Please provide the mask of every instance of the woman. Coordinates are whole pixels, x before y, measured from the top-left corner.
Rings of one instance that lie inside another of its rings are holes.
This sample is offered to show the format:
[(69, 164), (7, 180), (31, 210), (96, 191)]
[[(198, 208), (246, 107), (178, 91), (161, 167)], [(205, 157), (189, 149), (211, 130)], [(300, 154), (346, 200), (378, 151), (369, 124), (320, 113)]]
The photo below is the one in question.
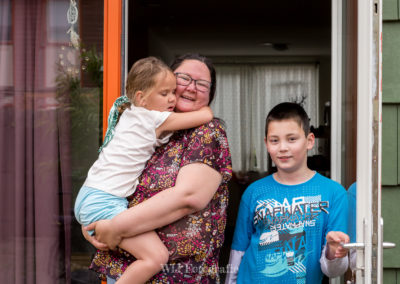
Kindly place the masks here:
[[(130, 203), (134, 208), (119, 215), (110, 221), (100, 221), (85, 229), (95, 229), (98, 242), (85, 235), (97, 248), (104, 249), (108, 246), (112, 250), (123, 237), (137, 235), (158, 228), (157, 232), (169, 250), (170, 256), (168, 264), (149, 281), (155, 283), (219, 283), (218, 264), (219, 251), (223, 243), (228, 199), (227, 183), (231, 176), (231, 159), (226, 134), (219, 121), (215, 119), (209, 123), (198, 128), (176, 132), (167, 144), (157, 149), (141, 175), (140, 182)], [(175, 110), (181, 112), (196, 110), (211, 103), (215, 93), (216, 82), (215, 71), (211, 63), (207, 58), (194, 54), (187, 54), (176, 59), (171, 67), (177, 78), (177, 87), (176, 92), (177, 102)], [(113, 279), (118, 278), (133, 259), (124, 251), (98, 251), (90, 268), (101, 274)]]

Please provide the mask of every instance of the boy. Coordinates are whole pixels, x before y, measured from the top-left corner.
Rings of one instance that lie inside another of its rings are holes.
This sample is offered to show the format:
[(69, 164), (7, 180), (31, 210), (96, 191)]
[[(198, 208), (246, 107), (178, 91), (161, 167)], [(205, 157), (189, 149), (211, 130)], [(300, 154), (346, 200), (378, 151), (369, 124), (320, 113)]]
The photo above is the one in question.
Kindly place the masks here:
[(321, 283), (323, 270), (328, 276), (338, 276), (346, 271), (348, 262), (346, 257), (347, 251), (340, 246), (341, 242), (345, 243), (349, 242), (347, 234), (341, 233), (347, 230), (348, 207), (345, 189), (337, 183), (307, 168), (307, 151), (313, 148), (315, 137), (309, 130), (309, 117), (301, 106), (294, 103), (281, 103), (273, 108), (267, 116), (265, 142), (267, 150), (277, 168), (277, 172), (251, 184), (242, 196), (233, 240), (227, 279), (226, 283), (270, 283)]

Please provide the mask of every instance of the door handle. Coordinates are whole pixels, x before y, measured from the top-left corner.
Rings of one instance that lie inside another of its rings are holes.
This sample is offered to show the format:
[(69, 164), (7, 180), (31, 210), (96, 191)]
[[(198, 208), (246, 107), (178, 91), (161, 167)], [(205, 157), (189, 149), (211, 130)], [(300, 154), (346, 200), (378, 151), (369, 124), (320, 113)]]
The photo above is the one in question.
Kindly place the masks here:
[(383, 242), (382, 245), (383, 248), (386, 249), (391, 249), (396, 247), (396, 244), (395, 243), (387, 242)]
[[(364, 249), (365, 245), (364, 243), (341, 243), (341, 245), (343, 248), (350, 249)], [(395, 243), (387, 242), (383, 242), (382, 245), (383, 248), (386, 249), (391, 249), (396, 247), (396, 245)]]
[(365, 245), (364, 243), (342, 243), (340, 244), (343, 248), (348, 249), (364, 249)]

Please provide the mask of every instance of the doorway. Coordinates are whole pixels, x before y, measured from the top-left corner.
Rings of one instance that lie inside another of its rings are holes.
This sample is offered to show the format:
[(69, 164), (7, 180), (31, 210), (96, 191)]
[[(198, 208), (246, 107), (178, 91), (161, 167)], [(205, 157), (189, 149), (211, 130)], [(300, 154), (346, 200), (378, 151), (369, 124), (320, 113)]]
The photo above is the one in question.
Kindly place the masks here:
[[(319, 139), (310, 162), (315, 169), (331, 178), (330, 142), (332, 55), (331, 47), (332, 29), (332, 1), (254, 1), (205, 1), (201, 3), (182, 1), (139, 1), (129, 0), (128, 4), (126, 70), (138, 59), (149, 55), (158, 56), (168, 63), (176, 56), (189, 52), (197, 52), (212, 58), (217, 68), (226, 70), (226, 65), (247, 68), (262, 65), (267, 66), (314, 65), (316, 70), (315, 88), (316, 97), (312, 105), (313, 114), (311, 118), (314, 129)], [(263, 128), (262, 124), (269, 109), (281, 101), (277, 99), (265, 108), (264, 113), (260, 113), (254, 120)], [(256, 159), (259, 163), (267, 158), (265, 154), (258, 150)], [(296, 94), (285, 98), (301, 102), (303, 95)], [(249, 171), (249, 166), (234, 166), (234, 171)], [(230, 97), (229, 93), (217, 93), (217, 102), (219, 97)], [(249, 145), (247, 151), (251, 152), (254, 147)], [(229, 106), (234, 113), (237, 106)], [(251, 90), (247, 90), (247, 96), (251, 95)], [(263, 140), (262, 134), (258, 140)], [(231, 111), (227, 109), (223, 113)], [(251, 153), (245, 155), (251, 157)], [(266, 166), (261, 169), (265, 171)]]
[[(147, 1), (128, 0), (128, 8), (126, 65), (128, 69), (138, 59), (149, 55), (158, 56), (168, 63), (176, 56), (189, 52), (197, 52), (212, 58), (218, 70), (218, 66), (234, 65), (239, 66), (253, 66), (261, 63), (269, 66), (297, 64), (313, 64), (318, 66), (316, 118), (313, 126), (319, 141), (317, 150), (309, 160), (314, 161), (313, 168), (329, 177), (333, 177), (347, 188), (355, 179), (355, 133), (354, 112), (356, 89), (354, 85), (356, 81), (354, 61), (345, 61), (341, 58), (356, 58), (354, 41), (344, 41), (348, 34), (343, 35), (343, 42), (332, 42), (334, 27), (332, 23), (332, 7), (336, 7), (338, 13), (345, 11), (358, 11), (348, 2), (346, 8), (335, 4), (343, 1), (292, 1), (288, 0), (278, 1), (206, 1), (200, 2), (151, 0)], [(233, 233), (240, 196), (249, 183), (269, 173), (272, 169), (256, 171), (238, 167), (235, 171), (230, 187), (230, 201), (226, 233), (225, 248), (221, 254), (221, 266), (228, 262), (230, 244)], [(356, 27), (351, 13), (344, 13), (340, 26), (341, 30), (336, 32), (340, 37), (342, 29), (356, 37)], [(332, 60), (334, 43), (340, 52), (336, 60), (340, 61), (339, 65), (333, 66)], [(337, 93), (333, 94), (333, 85), (339, 81), (332, 82), (333, 72), (340, 77)], [(336, 125), (337, 136), (331, 137), (332, 123)], [(269, 109), (265, 109), (265, 113), (260, 116), (264, 119)], [(341, 158), (333, 162), (332, 157), (341, 156)], [(332, 149), (332, 145), (337, 143), (338, 147)], [(333, 121), (332, 116), (341, 118)], [(259, 161), (265, 156), (255, 158)], [(218, 92), (216, 97), (224, 95)]]

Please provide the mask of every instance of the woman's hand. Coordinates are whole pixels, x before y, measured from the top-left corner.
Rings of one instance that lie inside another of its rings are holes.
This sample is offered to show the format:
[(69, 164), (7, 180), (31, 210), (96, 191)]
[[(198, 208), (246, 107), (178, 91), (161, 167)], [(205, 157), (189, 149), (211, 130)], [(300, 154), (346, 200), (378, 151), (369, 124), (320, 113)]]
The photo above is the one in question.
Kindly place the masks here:
[(116, 248), (120, 243), (122, 239), (122, 237), (117, 234), (117, 230), (113, 228), (113, 223), (109, 220), (101, 220), (99, 221), (98, 221), (88, 225), (85, 229), (89, 231), (94, 229), (95, 233), (95, 238), (97, 242), (103, 245), (112, 250), (115, 250)]
[(106, 251), (109, 250), (109, 247), (105, 244), (98, 241), (94, 236), (90, 236), (88, 232), (85, 228), (86, 227), (82, 226), (82, 233), (85, 239), (89, 242), (95, 247), (100, 250)]

